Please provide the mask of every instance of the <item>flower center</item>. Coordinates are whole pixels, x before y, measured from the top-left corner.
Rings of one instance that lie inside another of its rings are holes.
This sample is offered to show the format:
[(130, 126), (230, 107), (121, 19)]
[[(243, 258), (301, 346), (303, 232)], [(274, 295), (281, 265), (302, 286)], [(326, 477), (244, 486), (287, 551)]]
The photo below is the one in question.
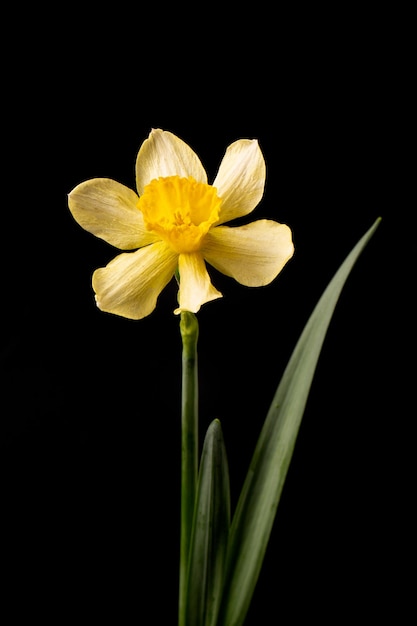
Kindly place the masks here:
[(216, 188), (204, 183), (197, 182), (192, 176), (185, 178), (176, 176), (154, 178), (145, 188), (139, 199), (138, 207), (142, 212), (147, 229), (157, 234), (172, 247), (175, 252), (180, 253), (196, 252), (201, 246), (203, 238), (214, 223), (218, 221), (221, 201), (217, 194)]

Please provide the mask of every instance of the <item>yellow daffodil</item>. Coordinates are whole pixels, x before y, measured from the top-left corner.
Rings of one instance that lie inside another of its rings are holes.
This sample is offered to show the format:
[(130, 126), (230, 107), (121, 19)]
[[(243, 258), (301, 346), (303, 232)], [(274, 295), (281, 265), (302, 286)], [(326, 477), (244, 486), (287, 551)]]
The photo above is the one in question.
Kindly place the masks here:
[(105, 267), (94, 271), (92, 282), (98, 307), (103, 311), (134, 319), (141, 319), (153, 311), (160, 293), (178, 270), (180, 277), (179, 306), (174, 313), (185, 311), (197, 312), (203, 304), (222, 296), (212, 285), (205, 262), (245, 286), (263, 286), (273, 281), (294, 252), (290, 228), (267, 218), (243, 226), (225, 227), (224, 223), (249, 214), (260, 201), (264, 190), (266, 170), (263, 156), (256, 140), (240, 139), (227, 148), (212, 186), (208, 184), (205, 170), (198, 156), (185, 142), (170, 132), (157, 129), (152, 131), (140, 148), (136, 162), (136, 192), (109, 178), (96, 178), (80, 183), (69, 195), (69, 208), (75, 219), (83, 228), (117, 248), (134, 251), (120, 254)]

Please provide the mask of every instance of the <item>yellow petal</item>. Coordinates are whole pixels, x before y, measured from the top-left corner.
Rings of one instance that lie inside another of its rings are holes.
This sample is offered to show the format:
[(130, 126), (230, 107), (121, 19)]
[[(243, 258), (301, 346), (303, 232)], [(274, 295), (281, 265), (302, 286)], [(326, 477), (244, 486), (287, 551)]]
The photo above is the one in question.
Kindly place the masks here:
[(93, 275), (93, 288), (96, 294), (97, 306), (103, 311), (132, 319), (140, 319), (150, 314), (155, 308), (158, 296), (173, 276), (177, 266), (178, 257), (164, 242), (158, 242), (131, 253), (124, 253), (119, 255), (106, 266), (95, 271)]
[(261, 200), (264, 190), (266, 174), (265, 162), (257, 141), (243, 139), (235, 142), (228, 147), (219, 168), (218, 173), (213, 183), (222, 201), (219, 224), (249, 214)]
[(291, 231), (288, 226), (269, 220), (259, 220), (247, 225), (239, 227), (233, 227), (221, 226), (213, 228), (205, 237), (202, 253), (207, 262), (224, 274), (232, 277), (240, 283), (247, 286), (263, 286), (271, 282), (278, 274), (294, 253)]
[(142, 195), (145, 186), (155, 179), (159, 177), (177, 176), (184, 177), (192, 176), (197, 182), (207, 183), (207, 175), (203, 166), (199, 158), (189, 145), (175, 135), (170, 132), (157, 129), (153, 129), (148, 138), (143, 143), (137, 155), (136, 168), (136, 184), (139, 195)]
[(68, 198), (68, 206), (75, 220), (86, 230), (116, 247), (125, 250), (141, 247), (157, 240), (157, 237), (146, 229), (142, 214), (137, 207), (138, 197), (136, 193), (127, 187), (111, 179), (103, 178), (96, 178), (81, 183), (72, 190)]
[(222, 294), (213, 287), (203, 259), (200, 254), (194, 253), (180, 254), (179, 259), (180, 288), (179, 293), (179, 302), (180, 306), (173, 312), (176, 314), (186, 311), (197, 313), (202, 305), (212, 300), (222, 297)]

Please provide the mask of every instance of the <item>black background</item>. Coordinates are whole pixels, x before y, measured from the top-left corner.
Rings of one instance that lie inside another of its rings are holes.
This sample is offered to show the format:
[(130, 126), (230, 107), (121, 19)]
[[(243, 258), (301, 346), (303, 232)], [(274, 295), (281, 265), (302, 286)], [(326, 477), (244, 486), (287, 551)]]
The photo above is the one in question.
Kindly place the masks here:
[(399, 485), (403, 485), (402, 463), (394, 462), (405, 426), (398, 412), (394, 379), (400, 372), (398, 305), (407, 301), (401, 289), (401, 195), (408, 170), (400, 147), (408, 98), (401, 59), (407, 57), (407, 38), (397, 39), (403, 23), (387, 15), (357, 14), (331, 16), (302, 14), (271, 16), (240, 16), (238, 22), (201, 24), (209, 17), (201, 15), (180, 32), (172, 30), (171, 16), (149, 16), (139, 23), (129, 14), (88, 19), (80, 12), (54, 17), (53, 25), (19, 44), (26, 54), (10, 74), (5, 92), (4, 245), (2, 252), (3, 312), (1, 346), (2, 416), (1, 420), (3, 551), (7, 591), (17, 615), (24, 609), (57, 623), (79, 616), (122, 623), (132, 614), (134, 623), (176, 623), (179, 516), (181, 351), (174, 280), (161, 294), (156, 311), (137, 323), (100, 312), (94, 304), (90, 274), (119, 252), (81, 229), (67, 210), (67, 194), (81, 181), (98, 176), (111, 177), (133, 188), (136, 153), (152, 127), (170, 130), (186, 141), (199, 155), (212, 182), (227, 145), (239, 138), (257, 138), (267, 162), (265, 197), (247, 221), (265, 217), (289, 224), (294, 234), (295, 255), (275, 281), (263, 289), (248, 289), (210, 269), (213, 282), (225, 297), (202, 307), (200, 314), (200, 438), (214, 416), (221, 419), (230, 465), (232, 500), (235, 504), (263, 419), (290, 354), (318, 298), (350, 250), (379, 216), (383, 221), (352, 271), (338, 304), (320, 358), (293, 459), (247, 624), (292, 623), (305, 614), (329, 624), (359, 614), (366, 619), (395, 608), (399, 596), (391, 598), (398, 558), (408, 549), (392, 526), (392, 510), (401, 526), (406, 515)]

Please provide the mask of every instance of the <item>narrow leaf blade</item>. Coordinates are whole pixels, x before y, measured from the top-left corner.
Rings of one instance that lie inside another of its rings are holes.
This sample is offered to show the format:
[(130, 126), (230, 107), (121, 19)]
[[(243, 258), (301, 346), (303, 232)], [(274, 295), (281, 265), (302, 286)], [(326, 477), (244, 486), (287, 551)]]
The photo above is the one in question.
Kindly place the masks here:
[(358, 242), (334, 276), (317, 304), (306, 325), (294, 350), (275, 394), (257, 443), (232, 522), (228, 548), (224, 592), (217, 626), (242, 626), (247, 613), (261, 568), (282, 490), (289, 466), (317, 363), (326, 333), (341, 291), (356, 261), (380, 222), (379, 217)]
[(228, 465), (220, 421), (215, 419), (210, 425), (206, 434), (202, 452), (190, 550), (186, 604), (186, 626), (215, 626), (220, 604), (228, 537), (230, 525), (230, 497)]

